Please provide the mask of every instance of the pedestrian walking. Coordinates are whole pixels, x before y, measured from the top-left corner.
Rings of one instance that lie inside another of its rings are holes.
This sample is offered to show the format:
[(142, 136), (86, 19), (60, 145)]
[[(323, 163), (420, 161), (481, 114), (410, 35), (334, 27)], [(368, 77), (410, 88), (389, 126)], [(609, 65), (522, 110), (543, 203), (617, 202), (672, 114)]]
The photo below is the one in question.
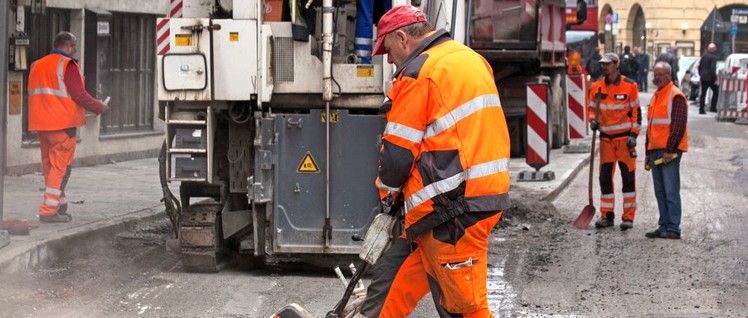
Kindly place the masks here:
[[(648, 108), (648, 127), (646, 135), (646, 150), (645, 165), (651, 168), (655, 194), (658, 204), (659, 214), (658, 229), (644, 234), (648, 238), (657, 238), (680, 239), (681, 233), (680, 163), (684, 152), (688, 150), (687, 107), (686, 97), (680, 89), (673, 85), (670, 76), (671, 71), (668, 63), (660, 62), (655, 65), (653, 83), (658, 86)], [(663, 163), (656, 163), (660, 158)]]
[(700, 79), (701, 92), (699, 100), (699, 114), (706, 114), (705, 107), (705, 102), (707, 90), (711, 88), (712, 94), (710, 109), (711, 112), (717, 112), (716, 108), (718, 99), (718, 87), (716, 83), (717, 79), (716, 69), (717, 59), (718, 59), (716, 55), (717, 48), (714, 43), (710, 43), (707, 48), (707, 52), (700, 58), (698, 68)]
[(602, 70), (600, 66), (601, 55), (600, 54), (599, 49), (595, 48), (592, 55), (589, 59), (586, 66), (587, 73), (590, 75), (590, 81), (593, 82), (598, 80), (602, 75)]
[(83, 79), (80, 73), (78, 60), (72, 56), (77, 52), (77, 38), (69, 32), (60, 32), (54, 39), (54, 49), (47, 55), (32, 64), (28, 82), (28, 130), (37, 132), (40, 144), (42, 169), (45, 182), (44, 197), (39, 209), (39, 218), (41, 222), (68, 222), (73, 218), (67, 211), (65, 188), (71, 173), (71, 167), (75, 153), (77, 128), (84, 125), (84, 115), (86, 110), (99, 115), (108, 109), (107, 105), (85, 92)]
[[(605, 53), (600, 62), (604, 78), (591, 85), (589, 100), (590, 128), (600, 131), (600, 166), (599, 181), (601, 190), (600, 219), (594, 223), (597, 228), (605, 228), (613, 226), (615, 217), (614, 210), (615, 205), (614, 184), (613, 179), (617, 163), (621, 171), (623, 199), (623, 209), (621, 230), (626, 230), (632, 228), (636, 210), (636, 188), (635, 184), (636, 156), (635, 149), (641, 126), (641, 111), (638, 94), (638, 88), (635, 80), (620, 74), (618, 70), (619, 58), (615, 53)], [(595, 121), (595, 94), (601, 89), (599, 116)]]
[(490, 66), (485, 59), (469, 48), (451, 39), (446, 30), (435, 31), (421, 10), (409, 5), (392, 8), (380, 20), (374, 55), (387, 54), (387, 61), (396, 65), (393, 84), (383, 105), (387, 121), (379, 157), (379, 170), (376, 182), (381, 198), (394, 197), (401, 191), (404, 198), (405, 219), (403, 235), (396, 239), (377, 263), (361, 312), (365, 317), (405, 317), (414, 310), (420, 299), (430, 292), (440, 317), (492, 317), (487, 300), (487, 261), (488, 237), (505, 209), (510, 206), (508, 191), (510, 182), (508, 166), (510, 144), (507, 126)]
[(631, 51), (631, 49), (629, 46), (625, 46), (623, 55), (622, 55), (619, 67), (620, 73), (626, 77), (636, 81), (638, 75), (639, 67), (638, 61)]
[(648, 89), (648, 76), (649, 66), (651, 62), (651, 58), (650, 56), (643, 47), (640, 47), (638, 52), (637, 59), (639, 66), (638, 83), (638, 87), (640, 92), (646, 92)]

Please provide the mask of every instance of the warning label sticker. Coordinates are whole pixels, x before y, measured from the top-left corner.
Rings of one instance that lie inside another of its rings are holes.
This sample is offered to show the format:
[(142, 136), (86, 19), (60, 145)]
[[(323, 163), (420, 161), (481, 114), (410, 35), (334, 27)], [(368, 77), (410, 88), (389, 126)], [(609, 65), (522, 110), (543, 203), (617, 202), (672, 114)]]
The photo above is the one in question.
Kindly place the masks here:
[(318, 173), (319, 169), (310, 152), (307, 152), (303, 158), (300, 164), (297, 169), (297, 173)]

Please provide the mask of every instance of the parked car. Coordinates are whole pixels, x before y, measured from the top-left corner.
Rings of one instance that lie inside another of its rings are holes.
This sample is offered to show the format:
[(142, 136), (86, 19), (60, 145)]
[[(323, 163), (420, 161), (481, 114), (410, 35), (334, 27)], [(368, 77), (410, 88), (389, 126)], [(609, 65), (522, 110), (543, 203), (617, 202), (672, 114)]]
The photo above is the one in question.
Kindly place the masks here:
[(691, 56), (681, 56), (678, 60), (678, 71), (676, 75), (677, 77), (678, 82), (676, 83), (682, 83), (683, 81), (684, 76), (687, 70), (700, 59), (699, 57)]
[[(700, 94), (700, 84), (699, 65), (698, 60), (695, 64), (694, 62), (685, 73), (682, 81), (680, 87), (683, 92), (689, 100), (697, 100)], [(716, 66), (716, 70), (718, 74), (723, 69), (725, 65), (725, 61), (718, 61)], [(719, 81), (714, 84), (719, 85)], [(711, 90), (707, 93), (711, 95)]]

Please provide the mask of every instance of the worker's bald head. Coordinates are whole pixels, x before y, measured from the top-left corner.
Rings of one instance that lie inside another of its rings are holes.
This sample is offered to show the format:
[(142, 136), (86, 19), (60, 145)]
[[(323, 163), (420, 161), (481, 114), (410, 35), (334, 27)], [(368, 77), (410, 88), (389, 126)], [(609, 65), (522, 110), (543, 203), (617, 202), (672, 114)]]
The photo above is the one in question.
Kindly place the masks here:
[(659, 89), (669, 84), (672, 79), (672, 67), (666, 62), (659, 62), (654, 65), (653, 71), (653, 82)]

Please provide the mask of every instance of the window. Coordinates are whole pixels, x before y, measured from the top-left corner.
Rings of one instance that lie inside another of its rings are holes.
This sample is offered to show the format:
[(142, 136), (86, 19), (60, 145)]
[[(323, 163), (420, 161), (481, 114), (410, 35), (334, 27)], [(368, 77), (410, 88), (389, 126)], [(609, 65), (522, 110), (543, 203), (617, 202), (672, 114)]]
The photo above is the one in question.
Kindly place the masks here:
[(101, 116), (101, 134), (105, 135), (138, 131), (149, 131), (153, 129), (155, 94), (155, 32), (156, 16), (139, 14), (113, 13), (111, 24), (110, 51), (109, 90), (111, 94), (110, 109)]

